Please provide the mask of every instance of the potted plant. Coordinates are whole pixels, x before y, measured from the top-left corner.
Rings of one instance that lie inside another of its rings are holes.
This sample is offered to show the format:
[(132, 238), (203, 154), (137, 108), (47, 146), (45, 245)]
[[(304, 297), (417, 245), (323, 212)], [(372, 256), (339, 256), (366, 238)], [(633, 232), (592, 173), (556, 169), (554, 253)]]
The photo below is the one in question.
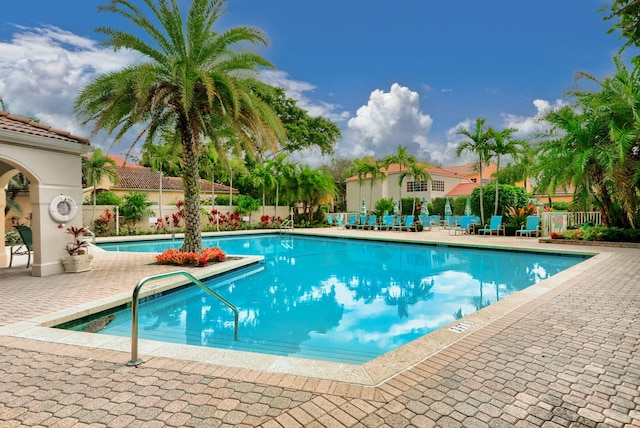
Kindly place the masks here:
[(91, 270), (91, 260), (93, 259), (93, 255), (88, 253), (88, 243), (84, 238), (85, 233), (86, 234), (90, 232), (83, 227), (69, 227), (66, 232), (73, 236), (73, 240), (66, 245), (67, 256), (63, 257), (62, 262), (66, 272), (82, 272)]

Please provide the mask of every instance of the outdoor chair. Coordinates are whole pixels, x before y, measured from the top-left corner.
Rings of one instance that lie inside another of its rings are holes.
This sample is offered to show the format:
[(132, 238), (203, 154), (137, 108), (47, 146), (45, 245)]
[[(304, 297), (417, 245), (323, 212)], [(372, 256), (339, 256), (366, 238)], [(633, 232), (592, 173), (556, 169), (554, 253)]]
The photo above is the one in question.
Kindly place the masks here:
[(348, 229), (355, 228), (356, 226), (357, 216), (355, 215), (351, 215), (345, 225), (345, 228)]
[(459, 231), (462, 234), (470, 234), (471, 222), (471, 216), (462, 216), (460, 219), (460, 225), (449, 228), (449, 234), (457, 235)]
[(536, 237), (541, 235), (540, 226), (540, 218), (536, 215), (532, 215), (527, 217), (526, 224), (521, 227), (523, 228), (515, 232), (517, 238), (518, 236), (522, 237), (525, 235), (529, 237)]
[(21, 239), (22, 243), (11, 246), (10, 251), (10, 258), (9, 267), (13, 266), (12, 265), (14, 255), (28, 255), (27, 263), (26, 267), (29, 268), (30, 264), (31, 255), (33, 251), (32, 244), (32, 231), (30, 227), (21, 225), (15, 227)]
[(504, 237), (506, 235), (504, 226), (502, 223), (502, 215), (496, 215), (491, 217), (489, 226), (477, 230), (478, 234), (482, 234), (484, 235), (488, 234), (491, 236), (494, 232), (498, 237), (501, 231)]
[(326, 218), (329, 226), (335, 226), (336, 224), (334, 222), (332, 215), (326, 215)]
[(394, 220), (394, 215), (383, 215), (383, 220), (381, 224), (379, 229), (382, 230), (390, 230), (393, 228)]

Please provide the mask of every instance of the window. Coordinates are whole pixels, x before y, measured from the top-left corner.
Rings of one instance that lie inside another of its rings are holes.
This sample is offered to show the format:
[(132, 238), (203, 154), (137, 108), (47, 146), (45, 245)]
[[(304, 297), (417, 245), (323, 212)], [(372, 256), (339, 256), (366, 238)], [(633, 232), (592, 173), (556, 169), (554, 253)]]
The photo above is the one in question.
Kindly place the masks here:
[(406, 185), (407, 192), (418, 192), (425, 191), (425, 193), (428, 189), (428, 182), (425, 182), (421, 181), (417, 182), (409, 181)]
[(445, 184), (443, 180), (433, 180), (432, 183), (432, 191), (437, 192), (444, 192), (445, 190)]

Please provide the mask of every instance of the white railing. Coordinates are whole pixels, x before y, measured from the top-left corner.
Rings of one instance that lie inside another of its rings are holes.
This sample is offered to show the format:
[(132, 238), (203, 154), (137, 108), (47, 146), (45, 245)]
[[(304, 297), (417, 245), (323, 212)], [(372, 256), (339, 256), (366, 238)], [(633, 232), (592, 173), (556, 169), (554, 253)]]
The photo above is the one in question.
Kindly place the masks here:
[(543, 212), (541, 217), (542, 235), (545, 236), (549, 236), (551, 232), (561, 232), (566, 230), (571, 227), (582, 225), (588, 223), (595, 225), (602, 224), (601, 212)]

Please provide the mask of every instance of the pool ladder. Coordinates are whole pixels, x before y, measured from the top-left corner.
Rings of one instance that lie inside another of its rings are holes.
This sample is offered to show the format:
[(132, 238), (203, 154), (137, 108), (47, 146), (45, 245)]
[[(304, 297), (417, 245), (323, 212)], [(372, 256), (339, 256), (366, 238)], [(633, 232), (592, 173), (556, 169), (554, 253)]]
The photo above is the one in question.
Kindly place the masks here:
[(216, 292), (212, 290), (199, 280), (189, 273), (185, 271), (174, 271), (166, 273), (154, 275), (145, 277), (140, 280), (134, 289), (132, 297), (132, 332), (131, 337), (132, 341), (131, 348), (131, 360), (126, 364), (129, 366), (136, 366), (144, 362), (138, 356), (138, 316), (139, 296), (141, 288), (149, 281), (180, 275), (184, 276), (196, 285), (220, 301), (234, 312), (234, 340), (238, 341), (238, 334), (239, 314), (237, 308)]

